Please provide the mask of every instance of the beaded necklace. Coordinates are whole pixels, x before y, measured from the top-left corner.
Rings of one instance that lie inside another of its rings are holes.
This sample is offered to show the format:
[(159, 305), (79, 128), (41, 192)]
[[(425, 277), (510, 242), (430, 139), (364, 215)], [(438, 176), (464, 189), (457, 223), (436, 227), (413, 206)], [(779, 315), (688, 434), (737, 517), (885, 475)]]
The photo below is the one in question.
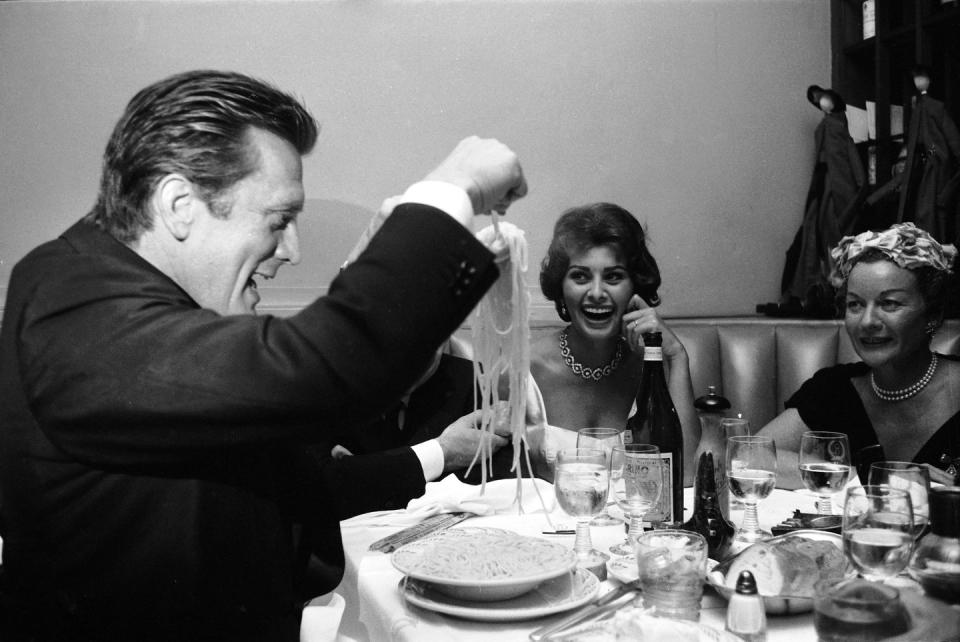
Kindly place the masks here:
[(929, 384), (936, 370), (938, 362), (938, 358), (936, 352), (931, 352), (931, 357), (929, 366), (923, 376), (915, 383), (905, 388), (898, 390), (888, 390), (880, 387), (876, 382), (873, 371), (870, 375), (870, 380), (873, 391), (881, 400), (895, 402), (907, 399), (916, 395)]
[(577, 375), (587, 380), (598, 381), (603, 378), (610, 375), (619, 366), (623, 356), (623, 340), (618, 340), (616, 352), (611, 361), (602, 367), (592, 368), (587, 367), (574, 360), (570, 351), (567, 338), (568, 328), (564, 328), (560, 334), (559, 340), (560, 350), (561, 354), (566, 365)]

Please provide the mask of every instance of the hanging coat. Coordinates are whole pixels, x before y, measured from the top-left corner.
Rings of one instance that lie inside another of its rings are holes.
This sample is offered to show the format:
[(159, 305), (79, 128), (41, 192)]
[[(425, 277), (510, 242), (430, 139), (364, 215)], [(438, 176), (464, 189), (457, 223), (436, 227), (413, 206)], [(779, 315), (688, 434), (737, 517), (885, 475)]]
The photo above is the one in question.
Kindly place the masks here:
[(907, 188), (902, 190), (898, 210), (898, 222), (911, 221), (945, 244), (957, 240), (958, 229), (957, 212), (957, 186), (960, 181), (960, 132), (942, 102), (924, 94), (918, 97), (909, 125), (907, 144), (907, 166), (904, 184)]
[(782, 283), (784, 299), (795, 298), (805, 302), (829, 289), (828, 278), (831, 266), (830, 250), (837, 244), (842, 236), (853, 233), (867, 188), (865, 172), (858, 152), (848, 130), (847, 120), (844, 111), (824, 115), (815, 132), (815, 146), (816, 158), (801, 227), (788, 253)]

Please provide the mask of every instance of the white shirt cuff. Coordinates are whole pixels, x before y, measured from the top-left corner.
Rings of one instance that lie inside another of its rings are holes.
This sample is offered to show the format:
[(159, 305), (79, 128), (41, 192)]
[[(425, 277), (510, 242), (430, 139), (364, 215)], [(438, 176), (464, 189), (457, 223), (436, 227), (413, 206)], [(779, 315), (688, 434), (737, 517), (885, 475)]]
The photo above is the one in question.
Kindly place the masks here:
[(444, 466), (444, 458), (443, 451), (437, 439), (432, 439), (425, 442), (416, 444), (411, 447), (421, 464), (426, 482), (434, 481), (442, 475)]
[(443, 181), (428, 180), (415, 183), (409, 187), (401, 197), (398, 204), (412, 202), (432, 206), (445, 212), (470, 230), (473, 215), (474, 215), (472, 203), (466, 191), (455, 185)]

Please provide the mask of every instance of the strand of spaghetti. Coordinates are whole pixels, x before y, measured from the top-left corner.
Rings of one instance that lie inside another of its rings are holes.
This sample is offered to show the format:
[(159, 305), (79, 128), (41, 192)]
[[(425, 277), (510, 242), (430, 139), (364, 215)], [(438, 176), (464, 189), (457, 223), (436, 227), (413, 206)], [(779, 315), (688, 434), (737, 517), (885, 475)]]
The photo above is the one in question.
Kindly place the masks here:
[[(527, 246), (523, 231), (509, 222), (498, 223), (495, 216), (495, 223), (476, 234), (497, 256), (501, 275), (475, 309), (471, 326), (471, 335), (474, 348), (474, 372), (477, 385), (477, 405), (481, 410), (481, 429), (493, 434), (504, 385), (506, 389), (506, 421), (509, 426), (514, 453), (511, 468), (517, 475), (516, 505), (522, 511), (522, 452), (527, 450), (526, 427), (526, 404), (530, 357), (529, 324), (529, 298), (525, 278), (528, 265)], [(492, 465), (492, 444), (486, 439), (478, 449), (471, 466), (479, 460), (484, 487), (488, 476), (488, 466)], [(546, 514), (546, 505), (535, 483), (534, 488)], [(528, 470), (532, 471), (528, 451), (525, 456)]]
[[(524, 407), (514, 392), (518, 383), (529, 370), (528, 345), (527, 296), (523, 275), (526, 269), (526, 246), (522, 231), (506, 222), (496, 230), (491, 226), (481, 231), (477, 237), (497, 254), (501, 275), (476, 309), (472, 332), (475, 354), (475, 374), (477, 378), (481, 416), (481, 428), (492, 432), (497, 418), (493, 409), (499, 406), (502, 380), (507, 382), (507, 421), (515, 448), (515, 457), (512, 467), (520, 472), (517, 446), (524, 441), (525, 426)], [(486, 466), (493, 456), (491, 446), (484, 444), (485, 450), (477, 455), (481, 459), (484, 483), (487, 476)]]

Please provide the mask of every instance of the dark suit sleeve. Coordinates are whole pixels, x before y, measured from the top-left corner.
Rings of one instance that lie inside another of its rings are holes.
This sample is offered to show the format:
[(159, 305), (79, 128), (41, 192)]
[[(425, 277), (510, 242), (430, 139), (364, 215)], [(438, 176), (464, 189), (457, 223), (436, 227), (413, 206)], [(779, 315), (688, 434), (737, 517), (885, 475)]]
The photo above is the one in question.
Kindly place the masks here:
[(311, 448), (322, 486), (330, 495), (339, 520), (372, 511), (403, 509), (411, 499), (422, 496), (425, 490), (425, 480), (420, 462), (409, 446), (380, 452), (334, 458), (315, 448)]
[(415, 381), (438, 346), (457, 328), (498, 275), (492, 256), (466, 229), (440, 210), (409, 203), (398, 207), (373, 239), (364, 253), (333, 282), (328, 293), (291, 318), (221, 316), (168, 293), (176, 287), (123, 246), (114, 257), (98, 252), (57, 252), (33, 258), (20, 266), (15, 296), (22, 298), (19, 318), (3, 320), (17, 325), (24, 388), (28, 402), (46, 436), (71, 457), (102, 465), (193, 463), (206, 450), (297, 441), (316, 441), (342, 427), (361, 425), (381, 412)]

